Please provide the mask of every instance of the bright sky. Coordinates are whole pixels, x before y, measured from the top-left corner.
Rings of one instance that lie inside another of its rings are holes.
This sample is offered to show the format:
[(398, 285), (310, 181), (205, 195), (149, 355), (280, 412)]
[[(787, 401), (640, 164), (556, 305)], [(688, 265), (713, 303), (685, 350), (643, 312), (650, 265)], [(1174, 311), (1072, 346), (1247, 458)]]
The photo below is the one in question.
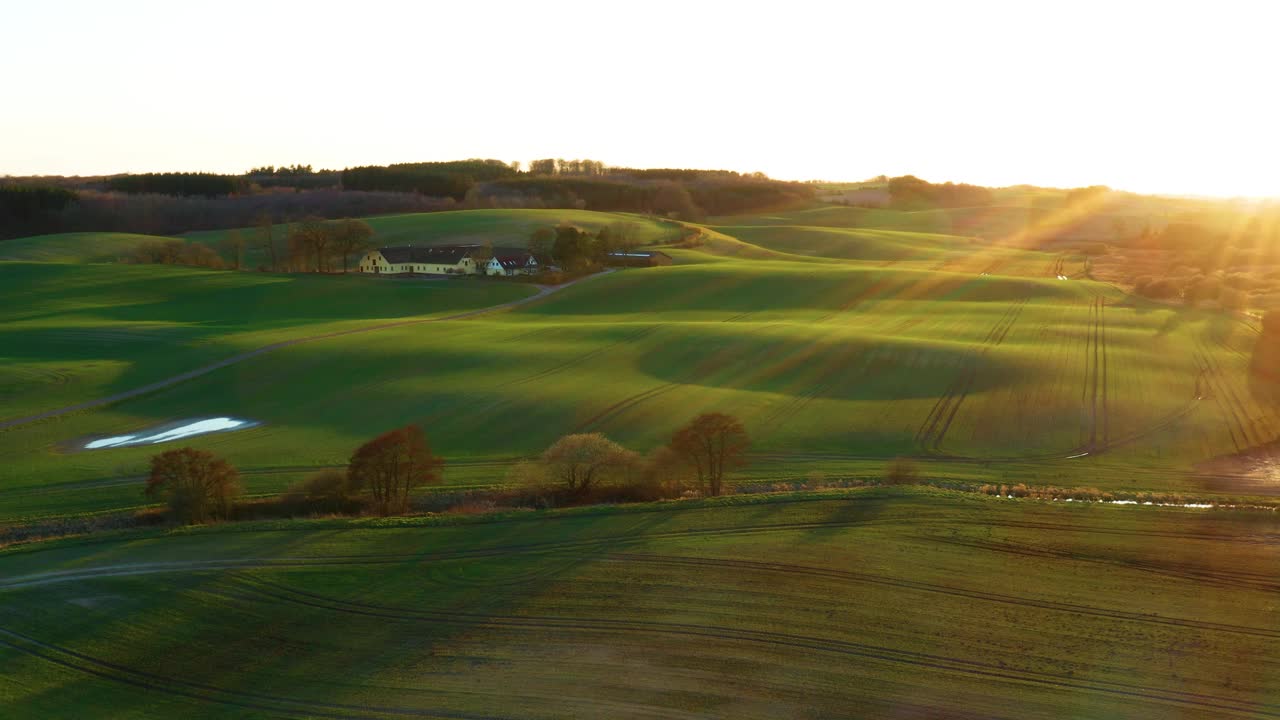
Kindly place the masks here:
[(884, 173), (987, 184), (1106, 185), (1140, 192), (1280, 196), (1279, 51), (1274, 40), (1280, 5), (1268, 2), (880, 2), (560, 2), (221, 1), (216, 3), (40, 0), (5, 4), (0, 32), (6, 63), (0, 111), (0, 174), (91, 174), (172, 170), (241, 172), (258, 165), (299, 163), (325, 167), (479, 157), (526, 161), (538, 157), (590, 158), (627, 166), (728, 168), (793, 179), (860, 179)]

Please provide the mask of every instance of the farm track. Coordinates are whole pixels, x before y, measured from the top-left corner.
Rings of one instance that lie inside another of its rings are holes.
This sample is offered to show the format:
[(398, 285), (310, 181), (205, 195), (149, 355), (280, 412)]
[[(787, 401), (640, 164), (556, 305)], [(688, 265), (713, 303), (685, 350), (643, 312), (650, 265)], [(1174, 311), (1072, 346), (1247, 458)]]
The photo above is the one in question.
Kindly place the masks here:
[(928, 453), (937, 453), (963, 403), (972, 390), (984, 358), (989, 351), (1003, 342), (1021, 314), (1028, 300), (1022, 299), (1011, 304), (983, 338), (979, 351), (970, 357), (955, 378), (935, 404), (914, 437), (917, 445)]
[[(1073, 677), (1031, 670), (1010, 669), (999, 665), (933, 653), (924, 653), (844, 640), (775, 631), (753, 630), (714, 625), (657, 621), (537, 615), (492, 615), (454, 611), (428, 610), (372, 604), (327, 597), (258, 578), (241, 581), (245, 588), (273, 601), (289, 602), (307, 607), (338, 613), (409, 622), (450, 624), (506, 630), (532, 630), (556, 633), (573, 632), (601, 632), (607, 634), (665, 635), (691, 639), (751, 643), (932, 670), (999, 680), (1009, 680), (1050, 688), (1088, 691), (1145, 700), (1178, 704), (1225, 712), (1280, 717), (1280, 713), (1227, 697), (1176, 690), (1153, 690), (1142, 686), (1103, 680), (1078, 680)], [(741, 570), (750, 569), (741, 565), (719, 565)], [(1128, 620), (1134, 617), (1114, 618)]]
[(524, 298), (484, 308), (438, 317), (418, 318), (302, 337), (270, 344), (226, 358), (208, 365), (136, 388), (105, 397), (31, 415), (0, 421), (0, 430), (7, 429), (71, 413), (112, 404), (167, 388), (274, 351), (316, 341), (422, 324), (461, 320), (530, 304), (578, 283), (610, 273), (610, 269), (557, 286), (540, 286), (537, 293)]

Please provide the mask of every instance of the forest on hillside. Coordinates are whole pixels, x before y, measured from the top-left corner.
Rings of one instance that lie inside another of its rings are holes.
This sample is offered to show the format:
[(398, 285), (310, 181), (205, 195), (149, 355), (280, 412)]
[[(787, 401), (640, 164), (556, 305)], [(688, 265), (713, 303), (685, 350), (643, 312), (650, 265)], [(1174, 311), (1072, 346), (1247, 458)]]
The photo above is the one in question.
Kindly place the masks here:
[(0, 239), (58, 232), (103, 231), (167, 234), (248, 226), (265, 214), (277, 222), (289, 222), (310, 216), (332, 218), (472, 208), (564, 208), (645, 213), (696, 221), (709, 215), (768, 210), (811, 201), (815, 192), (810, 184), (772, 180), (761, 173), (742, 174), (723, 170), (617, 168), (592, 160), (541, 159), (530, 162), (528, 167), (487, 158), (455, 161), (410, 163), (317, 170), (308, 165), (257, 167), (241, 175), (182, 172), (133, 174), (93, 177), (19, 177), (0, 180)]

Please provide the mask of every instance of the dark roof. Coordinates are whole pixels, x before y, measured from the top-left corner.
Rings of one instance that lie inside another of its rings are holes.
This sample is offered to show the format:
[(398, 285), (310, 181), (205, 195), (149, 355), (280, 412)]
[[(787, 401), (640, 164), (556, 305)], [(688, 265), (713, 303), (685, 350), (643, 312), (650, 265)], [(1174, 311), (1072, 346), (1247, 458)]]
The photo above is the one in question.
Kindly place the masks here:
[[(395, 264), (413, 263), (455, 265), (481, 248), (479, 244), (460, 245), (412, 246), (383, 247), (378, 250), (388, 263)], [(527, 249), (514, 247), (492, 247), (493, 256), (503, 267), (514, 268), (526, 266), (531, 256)]]
[(477, 246), (453, 246), (424, 246), (420, 247), (410, 246), (384, 247), (378, 250), (389, 263), (395, 264), (410, 263), (436, 263), (450, 265), (455, 265), (474, 251)]

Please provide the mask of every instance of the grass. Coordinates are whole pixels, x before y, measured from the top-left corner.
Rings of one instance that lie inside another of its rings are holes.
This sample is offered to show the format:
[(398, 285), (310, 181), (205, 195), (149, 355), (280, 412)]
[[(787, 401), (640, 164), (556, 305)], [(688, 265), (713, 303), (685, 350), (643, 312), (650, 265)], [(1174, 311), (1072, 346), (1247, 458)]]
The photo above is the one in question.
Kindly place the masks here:
[(358, 716), (363, 717), (837, 717), (1211, 717), (1275, 715), (1280, 674), (1273, 672), (1273, 551), (1253, 539), (1271, 523), (1252, 515), (1150, 508), (1083, 507), (959, 496), (937, 491), (881, 490), (551, 513), (448, 524), (425, 519), (379, 523), (330, 521), (211, 528), (173, 534), (136, 533), (89, 541), (57, 542), (0, 552), (0, 705), (13, 717), (71, 717), (91, 706), (120, 717)]
[[(895, 455), (917, 456), (930, 476), (985, 481), (1097, 486), (1105, 489), (1205, 491), (1191, 469), (1199, 461), (1267, 440), (1275, 410), (1251, 394), (1244, 368), (1252, 331), (1222, 316), (1134, 303), (1104, 285), (1073, 281), (772, 260), (724, 260), (621, 273), (600, 277), (518, 310), (433, 326), (415, 326), (319, 341), (281, 350), (145, 397), (0, 433), (0, 516), (11, 518), (130, 508), (142, 501), (132, 478), (144, 473), (150, 448), (128, 448), (66, 454), (65, 443), (74, 438), (123, 433), (182, 418), (231, 414), (261, 421), (259, 428), (190, 440), (190, 444), (215, 450), (246, 471), (250, 492), (270, 495), (313, 468), (341, 465), (357, 444), (386, 428), (417, 421), (450, 462), (446, 480), (457, 488), (500, 484), (510, 460), (537, 452), (568, 431), (600, 431), (642, 452), (664, 441), (676, 426), (701, 410), (722, 410), (741, 417), (754, 439), (755, 461), (745, 480), (803, 477), (812, 470), (838, 475), (873, 476)], [(1199, 400), (1207, 376), (1219, 390)]]
[(501, 303), (530, 295), (532, 288), (495, 283), (385, 282), (359, 276), (331, 277), (224, 272), (159, 266), (0, 262), (0, 397), (5, 420), (130, 389), (270, 343), (401, 319), (447, 314)]

